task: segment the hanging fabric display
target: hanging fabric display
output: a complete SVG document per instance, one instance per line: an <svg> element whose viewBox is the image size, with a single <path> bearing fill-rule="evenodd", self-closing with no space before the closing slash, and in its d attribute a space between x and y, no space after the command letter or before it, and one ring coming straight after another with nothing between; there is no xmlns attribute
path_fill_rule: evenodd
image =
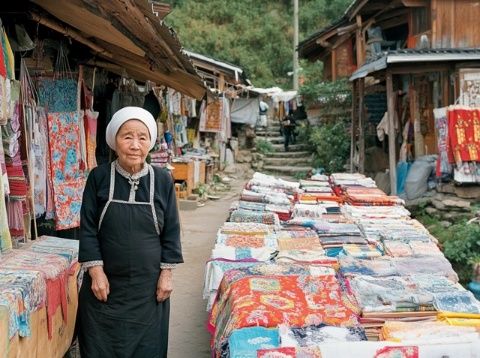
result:
<svg viewBox="0 0 480 358"><path fill-rule="evenodd" d="M81 203L85 178L79 166L80 143L79 123L83 116L83 111L78 112L62 113L48 113L48 125L50 142L51 170L55 200L56 230L62 230L72 228L79 225Z"/></svg>
<svg viewBox="0 0 480 358"><path fill-rule="evenodd" d="M440 177L451 174L452 168L449 162L448 154L449 152L448 127L447 107L433 109L435 121L435 127L437 135L437 141L439 156L437 160L436 171L436 176Z"/></svg>
<svg viewBox="0 0 480 358"><path fill-rule="evenodd" d="M448 110L448 134L450 141L450 145L451 149L449 157L450 164L455 162L458 166L463 162L480 161L480 109L475 109L462 106L450 106Z"/></svg>
<svg viewBox="0 0 480 358"><path fill-rule="evenodd" d="M0 254L12 248L11 236L10 235L6 208L5 199L4 185L0 184ZM3 146L0 146L0 152L1 150L0 156L3 157ZM2 182L6 179L2 176L1 178ZM1 135L0 137L0 143L1 141Z"/></svg>
<svg viewBox="0 0 480 358"><path fill-rule="evenodd" d="M202 104L200 122L200 131L204 132L208 132L219 133L223 131L223 117L222 119L223 111L223 99L216 99L216 100L207 104L203 103Z"/></svg>
<svg viewBox="0 0 480 358"><path fill-rule="evenodd" d="M34 195L35 213L37 217L45 214L47 203L47 156L48 147L47 126L47 117L43 108L39 107L37 110L37 114L33 129L34 138L33 146L34 166Z"/></svg>
<svg viewBox="0 0 480 358"><path fill-rule="evenodd" d="M96 147L97 125L97 120L100 112L96 112L89 110L85 110L84 121L85 125L86 145L86 149L87 169L90 171L97 166L96 158L95 153Z"/></svg>

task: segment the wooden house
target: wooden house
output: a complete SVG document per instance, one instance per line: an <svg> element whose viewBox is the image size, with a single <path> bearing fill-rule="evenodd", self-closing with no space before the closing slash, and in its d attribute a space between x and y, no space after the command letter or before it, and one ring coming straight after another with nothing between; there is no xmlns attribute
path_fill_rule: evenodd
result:
<svg viewBox="0 0 480 358"><path fill-rule="evenodd" d="M480 87L480 22L480 0L393 0L389 1L373 0L356 0L348 8L342 18L329 27L314 34L299 44L298 50L301 57L314 61L319 60L324 61L324 80L333 80L348 77L352 83L353 96L351 170L365 171L365 147L376 142L376 127L386 111L388 143L384 148L389 157L389 168L392 193L396 193L396 165L399 157L402 140L407 141L408 155L413 158L438 152L433 113L433 109L457 103L468 105L480 105L477 92ZM411 126L412 138L402 139L402 131L407 124ZM369 105L372 100L376 105Z"/></svg>

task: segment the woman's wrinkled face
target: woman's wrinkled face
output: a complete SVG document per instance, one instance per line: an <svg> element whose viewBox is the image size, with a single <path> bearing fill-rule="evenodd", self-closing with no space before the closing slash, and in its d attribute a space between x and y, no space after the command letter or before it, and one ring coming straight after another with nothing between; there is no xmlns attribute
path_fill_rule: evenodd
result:
<svg viewBox="0 0 480 358"><path fill-rule="evenodd" d="M116 151L120 165L126 169L138 171L142 168L149 151L151 141L150 134L146 125L139 120L132 119L125 122L120 128L116 136Z"/></svg>

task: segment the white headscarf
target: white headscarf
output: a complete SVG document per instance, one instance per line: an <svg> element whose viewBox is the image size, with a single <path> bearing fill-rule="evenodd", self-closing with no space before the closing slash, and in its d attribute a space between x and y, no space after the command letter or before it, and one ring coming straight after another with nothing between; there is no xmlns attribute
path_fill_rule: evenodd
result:
<svg viewBox="0 0 480 358"><path fill-rule="evenodd" d="M112 118L106 129L106 141L110 148L116 151L116 136L120 128L126 121L134 119L139 120L145 124L149 131L150 135L150 151L154 146L156 141L157 135L157 125L151 113L144 109L139 107L124 107L116 112L112 117Z"/></svg>

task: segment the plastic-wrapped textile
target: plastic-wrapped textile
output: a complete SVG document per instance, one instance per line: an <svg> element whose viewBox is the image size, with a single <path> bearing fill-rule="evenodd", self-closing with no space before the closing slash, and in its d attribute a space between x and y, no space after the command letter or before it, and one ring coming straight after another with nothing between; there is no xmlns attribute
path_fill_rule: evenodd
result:
<svg viewBox="0 0 480 358"><path fill-rule="evenodd" d="M282 238L278 240L278 245L280 250L321 250L322 247L318 238Z"/></svg>
<svg viewBox="0 0 480 358"><path fill-rule="evenodd" d="M241 223L227 222L223 224L220 230L220 233L227 234L244 234L251 235L268 234L272 231L269 225L261 223Z"/></svg>
<svg viewBox="0 0 480 358"><path fill-rule="evenodd" d="M262 349L269 349L279 347L280 343L278 331L277 329L271 329L260 327L247 327L249 328L244 328L233 331L228 340L229 358L257 358L257 350Z"/></svg>
<svg viewBox="0 0 480 358"><path fill-rule="evenodd" d="M357 276L355 275L364 276L382 277L393 276L397 276L398 272L395 267L392 263L390 259L386 258L379 258L374 260L366 259L359 259L349 256L343 255L339 257L340 268L339 271L342 275L347 276Z"/></svg>
<svg viewBox="0 0 480 358"><path fill-rule="evenodd" d="M347 245L343 245L343 249L346 255L348 256L352 256L352 257L365 259L366 258L376 258L382 256L382 252L379 250L377 246L373 245L367 245L349 244L345 244Z"/></svg>
<svg viewBox="0 0 480 358"><path fill-rule="evenodd" d="M324 207L319 205L299 204L295 204L293 211L293 217L303 217L316 219L321 217L322 215L327 213L327 211Z"/></svg>
<svg viewBox="0 0 480 358"><path fill-rule="evenodd" d="M279 330L281 345L284 347L302 347L315 346L324 343L362 341L366 341L367 339L365 331L362 327L337 327L322 324L318 325L312 325L304 327L291 327L287 325L280 325Z"/></svg>
<svg viewBox="0 0 480 358"><path fill-rule="evenodd" d="M406 276L422 274L434 274L444 276L453 282L458 282L458 276L453 269L451 263L442 255L433 255L435 256L407 257L392 258L392 262L401 276Z"/></svg>

